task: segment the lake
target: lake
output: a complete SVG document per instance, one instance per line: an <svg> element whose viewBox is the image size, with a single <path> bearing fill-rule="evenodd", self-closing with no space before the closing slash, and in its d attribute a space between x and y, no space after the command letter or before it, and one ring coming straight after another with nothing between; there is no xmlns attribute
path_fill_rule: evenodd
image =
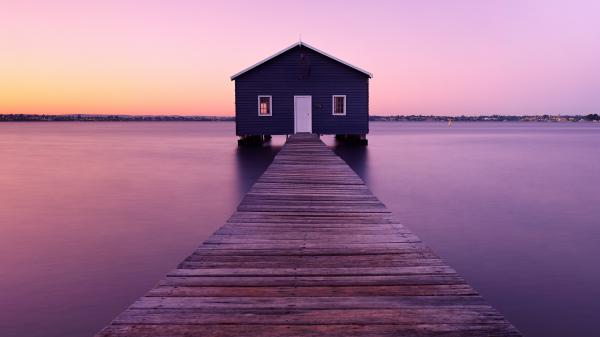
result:
<svg viewBox="0 0 600 337"><path fill-rule="evenodd" d="M285 140L275 136L271 145L260 148L237 148L232 122L56 122L52 123L0 123L0 336L24 336L91 336L152 287L215 230L225 222L245 193L269 164ZM600 123L455 123L451 129L444 123L411 123L373 122L368 147L358 148L339 145L329 136L322 137L367 183L373 192L409 227L527 336L596 336L600 334L595 318L600 308L600 270L597 259L600 255Z"/></svg>

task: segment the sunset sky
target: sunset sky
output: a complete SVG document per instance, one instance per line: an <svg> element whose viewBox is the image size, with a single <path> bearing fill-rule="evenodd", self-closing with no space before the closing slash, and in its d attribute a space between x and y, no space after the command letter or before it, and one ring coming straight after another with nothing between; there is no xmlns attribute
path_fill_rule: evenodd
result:
<svg viewBox="0 0 600 337"><path fill-rule="evenodd" d="M480 1L107 1L53 1L1 0L0 5L0 113L42 113L234 115L234 86L229 76L296 42L301 34L303 41L373 73L370 112L377 115L400 114L584 114L600 112L600 1Z"/></svg>

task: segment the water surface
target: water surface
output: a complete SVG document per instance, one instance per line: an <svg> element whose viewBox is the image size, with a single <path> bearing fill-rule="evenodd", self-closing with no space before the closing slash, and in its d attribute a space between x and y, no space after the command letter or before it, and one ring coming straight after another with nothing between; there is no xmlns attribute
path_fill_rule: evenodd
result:
<svg viewBox="0 0 600 337"><path fill-rule="evenodd" d="M600 310L600 263L600 190L598 180L600 169L600 124L512 123L455 123L451 129L445 123L371 123L372 134L368 148L360 150L343 147L336 148L336 152L354 168L374 192L403 222L451 265L494 306L527 336L600 336L600 328L594 319Z"/></svg>
<svg viewBox="0 0 600 337"><path fill-rule="evenodd" d="M0 123L0 336L91 336L150 288L227 219L247 189L269 164L285 139L276 136L272 145L262 148L236 148L233 123L222 122L74 123ZM370 145L364 149L336 145L331 137L323 137L397 216L460 273L527 336L597 336L600 331L593 319L598 311L600 272L596 260L600 253L600 194L597 179L600 168L600 124L456 123L451 129L442 123L371 123Z"/></svg>

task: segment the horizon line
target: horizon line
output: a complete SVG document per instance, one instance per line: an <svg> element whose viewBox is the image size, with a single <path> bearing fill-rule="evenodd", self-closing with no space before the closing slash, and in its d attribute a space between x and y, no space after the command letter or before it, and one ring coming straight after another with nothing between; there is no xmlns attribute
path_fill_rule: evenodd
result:
<svg viewBox="0 0 600 337"><path fill-rule="evenodd" d="M56 114L34 113L0 113L0 116L77 116L100 117L181 117L190 118L197 117L228 118L235 118L235 115L190 115L168 114L96 114L76 113ZM599 113L589 113L563 114L540 113L536 114L468 114L456 115L434 114L388 114L390 115L369 114L369 117L409 117L413 116L426 117L445 117L449 118L462 117L521 117L544 116L584 117L590 115L598 115Z"/></svg>

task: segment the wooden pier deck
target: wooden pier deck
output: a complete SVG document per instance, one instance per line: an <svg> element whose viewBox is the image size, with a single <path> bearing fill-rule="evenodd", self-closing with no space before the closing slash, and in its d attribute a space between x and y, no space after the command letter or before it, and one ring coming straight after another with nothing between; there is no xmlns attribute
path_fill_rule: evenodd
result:
<svg viewBox="0 0 600 337"><path fill-rule="evenodd" d="M520 336L519 332L494 309L455 272L408 230L402 226L343 160L338 157L313 135L295 135L290 138L267 170L256 182L227 222L153 289L119 316L96 336L331 336Z"/></svg>

